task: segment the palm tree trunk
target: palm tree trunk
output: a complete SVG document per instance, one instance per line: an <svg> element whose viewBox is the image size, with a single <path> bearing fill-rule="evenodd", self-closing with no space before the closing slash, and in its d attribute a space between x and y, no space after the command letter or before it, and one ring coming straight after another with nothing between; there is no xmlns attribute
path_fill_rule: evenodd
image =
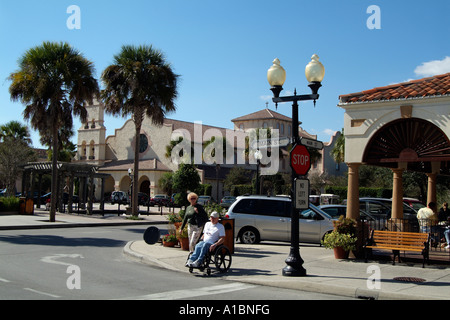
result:
<svg viewBox="0 0 450 320"><path fill-rule="evenodd" d="M58 127L55 125L53 128L53 132L52 143L53 141L52 150L52 171L51 192L50 215L50 222L55 222L56 211L57 201L57 191L58 185L57 181L58 175L57 161L58 147Z"/></svg>
<svg viewBox="0 0 450 320"><path fill-rule="evenodd" d="M139 160L140 138L140 133L143 120L143 112L136 111L134 115L135 129L136 129L135 134L135 144L134 165L133 180L132 197L131 201L132 205L132 216L138 216L138 189L139 167Z"/></svg>

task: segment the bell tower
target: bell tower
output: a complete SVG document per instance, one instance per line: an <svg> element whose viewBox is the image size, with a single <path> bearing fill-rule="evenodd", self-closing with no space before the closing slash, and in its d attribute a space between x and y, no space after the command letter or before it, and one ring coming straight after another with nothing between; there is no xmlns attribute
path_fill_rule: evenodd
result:
<svg viewBox="0 0 450 320"><path fill-rule="evenodd" d="M84 162L95 165L103 165L105 158L105 147L106 129L104 125L104 106L101 102L94 100L92 105L86 105L87 115L87 122L83 123L78 131L77 153L76 158L78 162Z"/></svg>

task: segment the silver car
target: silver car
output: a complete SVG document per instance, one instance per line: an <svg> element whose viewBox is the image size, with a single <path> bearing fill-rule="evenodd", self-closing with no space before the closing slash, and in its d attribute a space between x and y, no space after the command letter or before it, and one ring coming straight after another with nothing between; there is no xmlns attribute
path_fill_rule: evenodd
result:
<svg viewBox="0 0 450 320"><path fill-rule="evenodd" d="M290 241L291 221L291 201L289 197L248 196L240 196L230 207L225 216L231 219L235 219L235 237L240 239L241 243L246 243L248 244L257 243L262 240L285 241ZM319 243L325 235L333 230L333 218L326 213L314 206L310 204L309 209L300 211L299 216L299 232L300 242Z"/></svg>

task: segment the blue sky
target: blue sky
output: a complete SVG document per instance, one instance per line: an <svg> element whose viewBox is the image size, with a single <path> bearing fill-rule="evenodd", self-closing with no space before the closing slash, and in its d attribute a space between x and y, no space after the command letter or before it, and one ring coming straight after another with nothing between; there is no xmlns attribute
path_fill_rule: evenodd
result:
<svg viewBox="0 0 450 320"><path fill-rule="evenodd" d="M280 0L275 2L266 0L129 0L125 1L107 0L14 0L0 0L0 38L2 45L0 52L0 125L12 120L19 120L26 124L22 115L24 107L18 102L10 102L8 75L17 70L17 60L28 49L45 41L66 41L83 53L85 57L94 62L98 78L124 44L150 44L164 52L175 72L181 76L177 109L169 118L188 121L201 121L205 124L228 128L233 128L231 119L263 109L269 101L269 108L275 110L266 76L273 59L278 57L287 73L283 94L291 94L296 87L299 94L310 93L303 71L313 53L318 54L326 70L316 107L310 102L301 103L299 113L302 128L326 142L330 140L330 133L343 127L343 110L337 107L339 95L443 73L450 72L450 0L411 1L393 0ZM80 29L69 29L66 23L72 14L66 11L71 4L80 7ZM124 119L107 116L105 124L108 136L124 123ZM277 112L291 116L291 105L279 103ZM380 9L378 17L366 9L375 4ZM34 146L40 147L38 134L34 131L32 137ZM366 21L379 23L380 29L369 29ZM74 129L78 130L81 124L77 119Z"/></svg>

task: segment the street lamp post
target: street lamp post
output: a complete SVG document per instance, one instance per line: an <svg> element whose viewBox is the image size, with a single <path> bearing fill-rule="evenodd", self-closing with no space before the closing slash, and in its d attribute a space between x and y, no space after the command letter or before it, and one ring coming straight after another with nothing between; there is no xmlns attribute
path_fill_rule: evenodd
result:
<svg viewBox="0 0 450 320"><path fill-rule="evenodd" d="M257 161L256 179L255 193L258 195L260 195L260 176L259 172L260 166L260 161L262 158L262 154L260 150L259 149L255 151L254 156Z"/></svg>
<svg viewBox="0 0 450 320"><path fill-rule="evenodd" d="M130 183L129 193L130 195L130 201L129 208L132 208L133 204L133 200L131 199L133 199L132 195L133 189L133 169L131 168L128 169L128 174L131 182Z"/></svg>
<svg viewBox="0 0 450 320"><path fill-rule="evenodd" d="M275 59L272 64L267 73L267 78L274 96L273 101L276 105L282 102L293 102L292 107L292 142L293 146L300 142L299 136L298 101L314 100L314 104L319 97L318 90L324 77L325 71L323 65L319 62L319 58L315 53L305 69L305 75L312 93L303 95L298 95L294 89L294 96L288 96L280 97L280 93L283 89L283 85L286 79L286 73L279 60ZM306 271L303 267L303 260L300 255L299 242L299 214L295 204L295 180L297 176L293 168L292 170L291 183L291 244L289 256L285 261L287 265L283 269L283 276L306 276Z"/></svg>

